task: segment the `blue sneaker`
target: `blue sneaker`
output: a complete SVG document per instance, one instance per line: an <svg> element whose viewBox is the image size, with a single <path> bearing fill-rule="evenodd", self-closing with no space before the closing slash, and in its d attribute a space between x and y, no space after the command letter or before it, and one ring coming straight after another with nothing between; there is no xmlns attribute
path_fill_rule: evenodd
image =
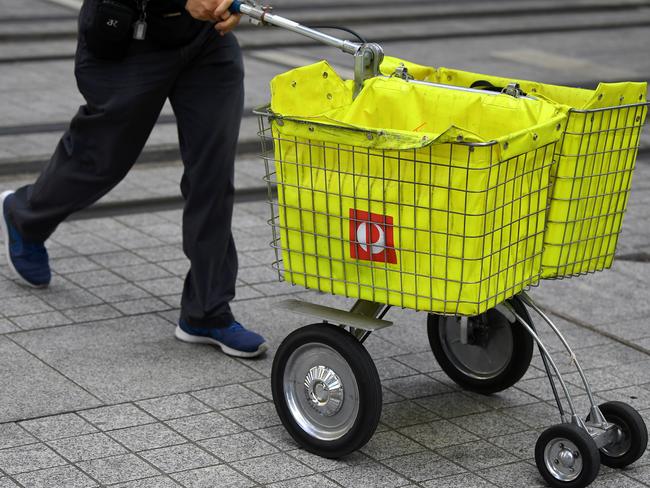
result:
<svg viewBox="0 0 650 488"><path fill-rule="evenodd" d="M10 201L13 197L13 191L6 191L0 195L0 203L2 210L2 216L0 223L3 234L8 265L21 282L35 288L43 288L48 286L51 280L51 273L48 254L43 243L29 242L23 239L9 218L8 210Z"/></svg>
<svg viewBox="0 0 650 488"><path fill-rule="evenodd" d="M185 320L180 320L175 332L175 337L183 342L194 343L211 344L219 346L225 354L232 356L246 358L250 358L258 356L266 351L268 347L263 337L256 333L247 330L239 323L235 321L226 327L202 328L192 328Z"/></svg>

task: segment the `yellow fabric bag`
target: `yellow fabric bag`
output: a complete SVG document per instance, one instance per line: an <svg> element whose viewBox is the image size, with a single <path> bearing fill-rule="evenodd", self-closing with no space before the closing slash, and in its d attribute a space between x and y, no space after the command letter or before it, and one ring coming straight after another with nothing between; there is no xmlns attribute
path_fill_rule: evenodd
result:
<svg viewBox="0 0 650 488"><path fill-rule="evenodd" d="M465 87L469 87L476 81L486 81L497 87L503 87L515 80L526 93L550 100L564 106L568 116L567 127L557 147L557 162L552 172L552 188L547 227L544 237L543 267L542 278L564 277L601 270L611 267L628 199L641 131L649 108L646 101L647 83L630 82L618 83L602 83L594 90L553 85L475 73L441 67L437 69L413 64L394 58L386 58L381 71L389 75L403 62L415 79Z"/></svg>
<svg viewBox="0 0 650 488"><path fill-rule="evenodd" d="M470 315L482 313L540 279L542 243L554 146L564 128L566 116L555 104L500 95L477 94L409 83L399 79L379 77L367 81L358 97L353 100L353 83L342 80L327 62L323 62L282 73L271 81L272 101L270 111L279 207L278 227L282 250L284 277L289 282L330 293L425 311Z"/></svg>

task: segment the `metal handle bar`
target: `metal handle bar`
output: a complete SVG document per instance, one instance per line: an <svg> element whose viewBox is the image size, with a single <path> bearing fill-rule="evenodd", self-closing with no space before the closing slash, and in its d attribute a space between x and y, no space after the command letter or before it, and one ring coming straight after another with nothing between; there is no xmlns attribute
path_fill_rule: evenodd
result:
<svg viewBox="0 0 650 488"><path fill-rule="evenodd" d="M337 48L347 54L356 55L362 47L361 43L354 42L338 38L307 27L289 19L271 13L266 9L258 7L236 0L232 4L229 9L233 13L238 13L247 15L260 22L282 28L315 40L329 46Z"/></svg>

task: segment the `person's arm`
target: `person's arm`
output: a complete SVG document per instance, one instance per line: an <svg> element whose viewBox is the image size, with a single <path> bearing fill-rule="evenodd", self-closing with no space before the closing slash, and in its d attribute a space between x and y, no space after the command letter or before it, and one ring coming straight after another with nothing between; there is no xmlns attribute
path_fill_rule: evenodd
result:
<svg viewBox="0 0 650 488"><path fill-rule="evenodd" d="M216 22L215 29L223 35L235 28L239 23L241 16L238 14L230 14L229 8L234 0L174 0L174 2L180 5L182 4L187 11L195 18L200 20Z"/></svg>

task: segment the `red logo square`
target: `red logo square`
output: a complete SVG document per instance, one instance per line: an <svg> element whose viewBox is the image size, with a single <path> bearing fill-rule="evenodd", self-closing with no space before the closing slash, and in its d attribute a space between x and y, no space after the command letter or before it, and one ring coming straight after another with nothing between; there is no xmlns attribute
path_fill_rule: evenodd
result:
<svg viewBox="0 0 650 488"><path fill-rule="evenodd" d="M397 264L397 257L394 245L393 217L358 210L350 208L350 249L351 257L356 259Z"/></svg>

